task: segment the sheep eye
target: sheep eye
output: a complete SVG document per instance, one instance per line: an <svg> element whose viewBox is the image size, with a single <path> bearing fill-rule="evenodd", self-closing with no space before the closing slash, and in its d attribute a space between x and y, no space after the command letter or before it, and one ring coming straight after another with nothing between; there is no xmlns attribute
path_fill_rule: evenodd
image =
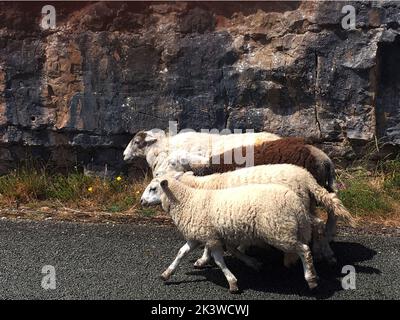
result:
<svg viewBox="0 0 400 320"><path fill-rule="evenodd" d="M155 192L156 191L156 187L152 187L151 189L150 187L150 192Z"/></svg>

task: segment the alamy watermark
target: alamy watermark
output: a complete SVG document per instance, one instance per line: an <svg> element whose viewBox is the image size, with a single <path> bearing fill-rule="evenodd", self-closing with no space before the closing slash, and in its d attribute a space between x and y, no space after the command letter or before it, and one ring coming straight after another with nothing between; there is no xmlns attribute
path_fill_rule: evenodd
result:
<svg viewBox="0 0 400 320"><path fill-rule="evenodd" d="M221 164L221 163L230 165L235 164L238 166L254 166L255 162L254 151L257 140L256 135L247 135L243 136L243 131L246 133L255 133L253 128L244 130L240 129L235 129L231 130L226 128L221 130L215 129L200 129L200 133L204 133L211 134L207 136L207 148L201 148L205 145L199 146L196 155L199 157L191 157L191 164L204 164L204 161L209 162L212 164ZM146 132L147 135L152 136L156 139L160 139L174 136L178 134L178 126L176 121L169 121L167 132L162 129L156 128ZM235 144L227 143L219 139L220 136L228 135L231 134L240 134L242 139L240 144ZM165 146L165 149L169 155L179 153L180 149L180 146L168 142L170 140L166 140L169 144ZM193 132L193 133L197 132L195 129L186 128L179 131L179 134ZM189 160L184 156L180 159L182 163ZM193 142L192 148L195 149L195 142Z"/></svg>
<svg viewBox="0 0 400 320"><path fill-rule="evenodd" d="M41 10L42 16L41 25L40 23L41 28L45 30L50 29L55 29L56 25L56 10L54 6L52 5L44 5Z"/></svg>
<svg viewBox="0 0 400 320"><path fill-rule="evenodd" d="M56 271L54 266L50 265L45 265L44 267L43 265L41 272L44 276L42 277L41 286L44 290L55 290L56 288Z"/></svg>
<svg viewBox="0 0 400 320"><path fill-rule="evenodd" d="M52 5L44 5L41 10L42 15L42 19L40 24L41 28L45 30L50 29L54 29L56 26L56 8ZM348 30L354 30L356 26L356 11L353 5L346 5L341 8L341 13L346 14L341 20L341 25L343 29Z"/></svg>
<svg viewBox="0 0 400 320"><path fill-rule="evenodd" d="M345 290L352 290L356 289L356 274L355 267L351 265L344 265L342 269L342 274L347 274L342 278L341 282L342 288Z"/></svg>
<svg viewBox="0 0 400 320"><path fill-rule="evenodd" d="M341 25L343 29L348 30L354 30L356 27L356 11L353 5L346 5L344 7L343 5L341 12L345 14L347 14L342 18L341 23Z"/></svg>

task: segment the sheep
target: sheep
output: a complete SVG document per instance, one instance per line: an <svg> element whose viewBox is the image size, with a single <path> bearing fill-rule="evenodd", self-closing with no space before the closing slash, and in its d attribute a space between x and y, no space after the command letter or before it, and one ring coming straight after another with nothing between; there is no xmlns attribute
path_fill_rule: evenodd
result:
<svg viewBox="0 0 400 320"><path fill-rule="evenodd" d="M192 171L196 172L197 175L205 175L220 172L225 172L234 170L239 167L243 167L247 164L239 164L232 161L232 154L241 154L244 158L253 157L253 162L255 166L265 164L280 164L284 163L297 165L305 168L311 173L320 185L326 188L328 192L335 192L335 171L333 162L323 151L311 145L307 144L305 138L288 137L272 141L262 141L254 146L253 154L247 156L248 148L245 146L240 146L236 148L219 153L215 153L203 161L198 161L191 166Z"/></svg>
<svg viewBox="0 0 400 320"><path fill-rule="evenodd" d="M263 165L239 169L235 171L226 172L221 174L214 174L206 176L194 176L192 172L187 172L181 176L180 181L191 187L199 189L222 189L249 184L264 184L273 183L282 184L288 187L298 195L302 199L309 210L315 217L315 202L326 208L331 222L327 227L326 233L318 236L320 240L313 239L313 254L318 258L324 258L331 263L336 263L333 252L328 244L333 238L336 232L335 227L337 218L339 217L353 227L356 223L335 193L329 193L317 183L313 176L306 169L290 164L275 164L271 165ZM203 265L208 261L206 253L202 258L195 262L195 266L199 267ZM315 219L320 222L316 228L316 234L318 234L318 230L323 222L317 218Z"/></svg>
<svg viewBox="0 0 400 320"><path fill-rule="evenodd" d="M315 210L315 201L327 209L329 217L332 221L336 221L335 216L338 216L351 225L356 223L350 214L345 208L340 200L333 191L330 193L319 185L311 173L305 169L296 165L290 164L269 164L250 167L240 168L236 170L204 176L194 176L193 172L187 172L181 176L181 181L192 187L204 189L221 189L248 184L255 184L276 183L286 185L294 191L305 200L311 211ZM327 230L329 237L333 239L335 232L331 225ZM179 169L172 172L177 172L181 171L178 163L177 167L173 166L169 168Z"/></svg>
<svg viewBox="0 0 400 320"><path fill-rule="evenodd" d="M186 157L186 166L189 166L191 171L195 171L197 175L204 175L213 173L230 171L248 164L229 161L233 154L241 154L242 158L253 159L253 165L287 163L298 165L303 167L310 171L320 185L325 187L330 192L335 192L335 171L333 162L323 151L307 143L305 139L292 137L283 138L267 132L222 135L205 133L189 132L180 133L170 137L165 135L163 131L151 130L147 131L141 131L134 136L124 151L124 161L130 161L136 157L145 157L155 176L165 174L169 165L167 160L171 154L183 152L191 156ZM206 160L200 162L199 157Z"/></svg>
<svg viewBox="0 0 400 320"><path fill-rule="evenodd" d="M265 132L255 133L231 134L221 134L190 132L182 132L176 135L168 136L161 130L152 129L148 131L141 131L137 133L129 143L123 152L124 160L128 162L132 161L137 157L147 158L146 159L153 173L157 172L159 167L162 166L164 161L171 152L178 150L182 150L191 153L199 154L208 158L211 154L224 152L224 150L228 150L239 147L243 145L250 146L254 144L259 144L263 141L271 141L281 138L274 134Z"/></svg>
<svg viewBox="0 0 400 320"><path fill-rule="evenodd" d="M304 277L310 289L317 287L317 275L314 268L312 255L308 244L311 238L311 229L313 217L305 206L302 199L293 191L284 185L274 184L267 184L249 185L218 190L198 189L191 188L174 177L167 176L153 179L144 192L141 198L141 204L145 206L161 204L162 208L170 214L175 224L186 240L186 244L181 248L172 264L162 273L161 278L166 282L175 271L184 256L201 244L205 244L218 267L222 270L228 282L230 292L235 294L239 291L236 278L226 266L223 256L223 245L248 264L252 266L253 262L234 248L241 244L250 245L259 244L264 242L287 253L298 255L302 260L304 271Z"/></svg>
<svg viewBox="0 0 400 320"><path fill-rule="evenodd" d="M246 164L239 164L232 161L232 154L241 154L243 158L252 157L253 165L288 163L300 166L306 168L314 177L320 185L324 187L330 192L335 192L335 171L333 162L323 151L311 145L307 144L305 139L289 137L270 141L260 141L252 146L252 154L247 154L248 150L247 146L242 146L206 157L196 154L192 154L183 150L171 153L163 162L154 176L162 175L169 171L194 171L196 175L207 175L218 172L225 172L234 170L239 167L243 167ZM328 215L327 228L329 235L335 234L336 225L336 221L332 219L332 215Z"/></svg>

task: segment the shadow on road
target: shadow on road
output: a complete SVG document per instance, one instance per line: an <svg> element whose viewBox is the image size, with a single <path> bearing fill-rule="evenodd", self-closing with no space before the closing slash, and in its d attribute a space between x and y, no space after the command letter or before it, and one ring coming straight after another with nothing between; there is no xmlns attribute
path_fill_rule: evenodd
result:
<svg viewBox="0 0 400 320"><path fill-rule="evenodd" d="M283 267L283 253L275 249L262 250L254 248L250 253L263 263L263 267L261 271L257 272L246 266L238 260L230 256L226 256L226 262L230 269L237 277L239 286L244 293L248 290L252 290L287 295L296 295L321 299L326 299L332 296L336 292L342 290L341 280L346 274L342 274L342 267L346 265L353 265L358 273L377 274L382 273L378 269L367 266L358 266L357 263L370 260L374 257L377 252L358 243L350 242L335 242L331 244L338 261L335 266L330 266L323 262L315 263L317 273L320 278L318 288L315 292L311 292L308 288L303 276L303 269L300 262L295 266L289 269ZM222 273L216 266L203 269L196 269L186 274L204 277L201 281L207 280L212 282L217 285L227 288L227 283ZM180 284L172 281L168 285ZM196 280L187 282L198 282Z"/></svg>

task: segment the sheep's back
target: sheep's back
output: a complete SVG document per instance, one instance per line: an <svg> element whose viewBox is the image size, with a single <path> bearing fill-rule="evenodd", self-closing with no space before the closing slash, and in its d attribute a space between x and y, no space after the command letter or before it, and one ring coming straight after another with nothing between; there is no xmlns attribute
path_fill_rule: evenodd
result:
<svg viewBox="0 0 400 320"><path fill-rule="evenodd" d="M219 235L228 242L235 244L252 243L260 241L266 241L275 246L277 240L282 239L282 235L291 238L296 238L299 231L298 226L300 222L307 224L308 214L308 212L301 200L295 193L285 186L274 184L262 185L258 184L220 190L208 190L211 194L210 201L209 219Z"/></svg>
<svg viewBox="0 0 400 320"><path fill-rule="evenodd" d="M221 173L235 170L240 167L244 167L246 163L239 165L234 162L231 155L236 153L241 154L243 158L252 157L254 166L266 164L293 164L305 168L310 172L320 185L326 187L326 170L327 164L326 159L330 160L322 151L310 145L305 144L304 138L284 138L273 141L263 141L259 144L255 144L251 149L247 146L243 146L219 154L215 154L210 157L210 165L198 167L196 172L199 176L214 173ZM248 151L253 153L248 155ZM326 157L322 157L323 153ZM319 150L318 155L316 150Z"/></svg>
<svg viewBox="0 0 400 320"><path fill-rule="evenodd" d="M191 186L197 186L203 189L222 189L229 188L251 184L270 184L268 183L282 184L288 187L304 200L307 207L309 206L310 197L309 190L309 180L314 179L308 171L301 167L289 164L275 164L271 165L263 165L238 169L233 171L201 177L197 176L184 176L183 180Z"/></svg>

